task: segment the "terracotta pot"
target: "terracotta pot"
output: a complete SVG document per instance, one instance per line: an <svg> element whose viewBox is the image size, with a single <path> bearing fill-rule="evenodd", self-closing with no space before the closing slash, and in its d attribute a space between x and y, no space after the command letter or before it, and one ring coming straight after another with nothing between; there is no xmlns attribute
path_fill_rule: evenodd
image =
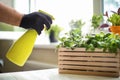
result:
<svg viewBox="0 0 120 80"><path fill-rule="evenodd" d="M120 26L111 26L110 29L110 31L116 34L117 32L120 36Z"/></svg>

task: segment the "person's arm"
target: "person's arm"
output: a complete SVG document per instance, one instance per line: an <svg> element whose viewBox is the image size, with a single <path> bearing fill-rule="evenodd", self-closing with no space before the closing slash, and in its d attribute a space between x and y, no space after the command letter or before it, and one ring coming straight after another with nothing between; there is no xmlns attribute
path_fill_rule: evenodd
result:
<svg viewBox="0 0 120 80"><path fill-rule="evenodd" d="M0 22L2 22L13 25L21 27L27 29L35 29L39 35L44 28L44 24L46 27L46 29L49 29L52 23L52 20L50 16L42 12L34 12L27 14L22 14L18 12L14 9L5 5L1 3L0 4Z"/></svg>
<svg viewBox="0 0 120 80"><path fill-rule="evenodd" d="M18 12L14 9L8 6L7 6L2 3L0 3L0 22L2 22L7 23L12 25L19 26L20 23L23 16L24 15Z"/></svg>

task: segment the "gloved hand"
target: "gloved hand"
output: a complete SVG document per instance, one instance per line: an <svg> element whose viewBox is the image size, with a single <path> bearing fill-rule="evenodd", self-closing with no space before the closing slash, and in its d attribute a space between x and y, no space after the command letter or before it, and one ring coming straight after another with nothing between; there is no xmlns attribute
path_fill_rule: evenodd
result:
<svg viewBox="0 0 120 80"><path fill-rule="evenodd" d="M40 12L34 12L23 16L22 21L21 19L20 27L22 27L26 29L31 29L29 28L34 29L35 29L40 36L41 31L44 29L44 24L48 30L49 29L52 23L52 19L47 15Z"/></svg>

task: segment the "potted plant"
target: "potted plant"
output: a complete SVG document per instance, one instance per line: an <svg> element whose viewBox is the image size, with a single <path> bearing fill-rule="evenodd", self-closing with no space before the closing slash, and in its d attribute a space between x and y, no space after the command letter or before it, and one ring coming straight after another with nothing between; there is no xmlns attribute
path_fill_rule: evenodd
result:
<svg viewBox="0 0 120 80"><path fill-rule="evenodd" d="M59 25L55 24L53 25L51 25L50 29L47 31L46 32L49 36L50 42L57 42L58 41L60 32L63 30Z"/></svg>
<svg viewBox="0 0 120 80"><path fill-rule="evenodd" d="M107 20L108 23L103 24L102 23L101 28L110 27L109 30L110 31L116 34L116 33L120 34L120 7L117 12L113 11L111 11L113 14L109 16L107 11L105 15L108 19Z"/></svg>
<svg viewBox="0 0 120 80"><path fill-rule="evenodd" d="M119 62L120 58L119 54L120 44L120 36L116 34L110 33L106 33L100 32L99 34L91 35L86 35L86 36L84 39L83 37L79 31L74 30L67 34L67 37L63 37L59 40L62 42L58 45L58 57L59 73L77 74L91 75L104 76L115 77L119 77L120 70L119 66L120 68Z"/></svg>
<svg viewBox="0 0 120 80"><path fill-rule="evenodd" d="M59 39L60 41L59 45L58 46L58 57L59 73L63 73L82 74L91 75L104 76L115 77L119 77L120 71L120 67L119 63L120 59L120 53L119 55L120 49L120 36L117 34L111 33L107 33L101 32L93 35L89 34L88 34L84 36L80 33L82 33L82 31L78 29L80 28L74 28L74 29L67 33L66 36ZM101 25L101 16L99 16L98 20L97 18L93 18L97 16L92 16L93 20L92 24L96 26L92 26L96 31L96 28L101 27L107 27L110 25L106 23ZM111 22L111 17L110 18L109 16L107 21ZM114 14L118 14L116 13L114 12ZM96 20L96 22L93 21Z"/></svg>

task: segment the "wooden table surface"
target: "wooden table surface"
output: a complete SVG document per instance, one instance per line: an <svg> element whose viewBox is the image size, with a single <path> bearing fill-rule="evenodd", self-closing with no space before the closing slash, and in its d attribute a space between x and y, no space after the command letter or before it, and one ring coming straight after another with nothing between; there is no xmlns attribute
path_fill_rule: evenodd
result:
<svg viewBox="0 0 120 80"><path fill-rule="evenodd" d="M105 77L95 76L79 75L65 74L60 74L58 73L58 69L56 68L54 69L49 69L41 70L27 71L17 72L3 73L0 74L0 80L120 80L120 77L118 78Z"/></svg>

